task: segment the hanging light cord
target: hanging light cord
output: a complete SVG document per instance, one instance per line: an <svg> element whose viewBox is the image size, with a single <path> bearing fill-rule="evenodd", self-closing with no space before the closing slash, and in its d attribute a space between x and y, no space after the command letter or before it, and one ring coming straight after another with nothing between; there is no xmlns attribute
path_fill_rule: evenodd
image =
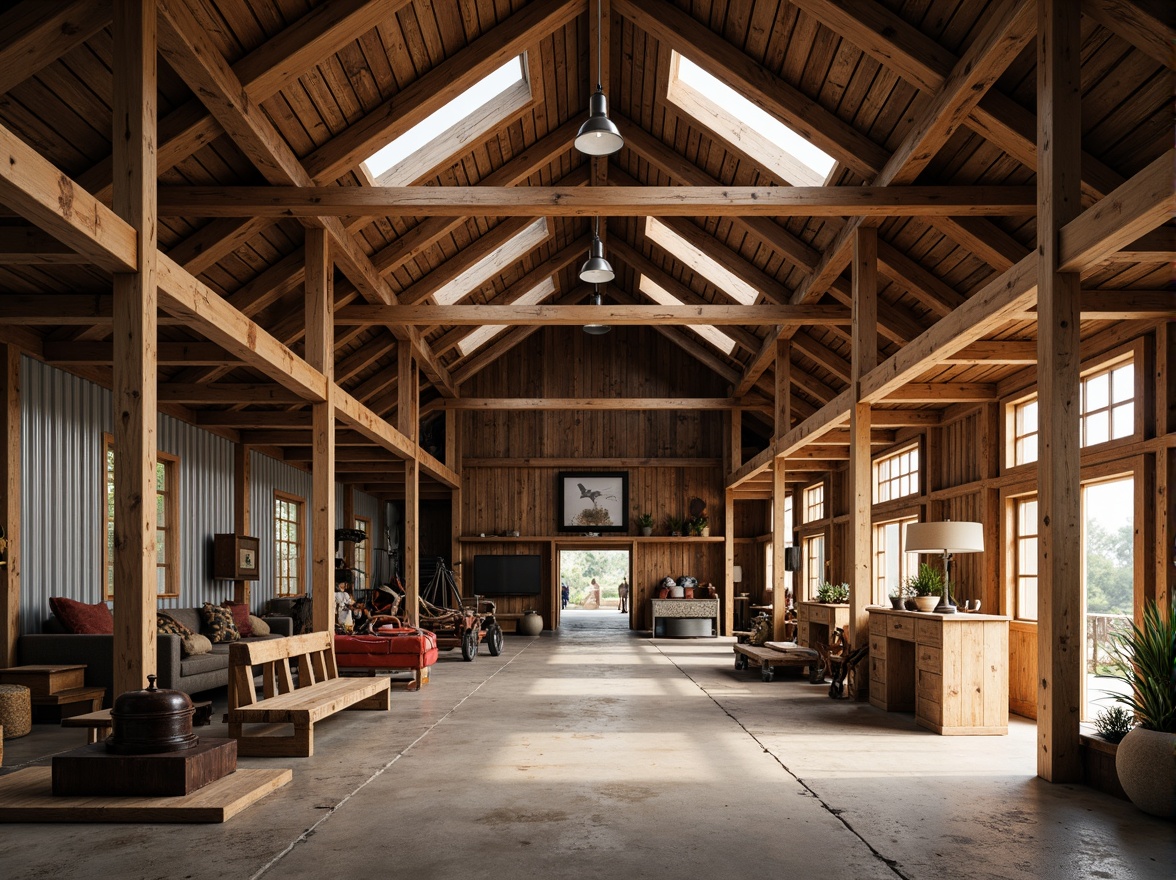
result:
<svg viewBox="0 0 1176 880"><path fill-rule="evenodd" d="M598 77L598 91L603 93L602 78L602 0L598 0L598 19L597 42L598 67L597 71Z"/></svg>

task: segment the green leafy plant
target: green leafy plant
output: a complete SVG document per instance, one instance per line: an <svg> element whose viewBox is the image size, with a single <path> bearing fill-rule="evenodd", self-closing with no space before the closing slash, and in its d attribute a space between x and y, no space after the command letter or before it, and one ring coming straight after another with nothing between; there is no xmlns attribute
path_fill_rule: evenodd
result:
<svg viewBox="0 0 1176 880"><path fill-rule="evenodd" d="M665 521L667 531L671 534L678 534L682 530L684 521L679 517L668 515Z"/></svg>
<svg viewBox="0 0 1176 880"><path fill-rule="evenodd" d="M650 513L643 513L637 516L636 521L639 527L644 528L652 528L654 524L654 516Z"/></svg>
<svg viewBox="0 0 1176 880"><path fill-rule="evenodd" d="M819 585L816 596L818 602L830 604L841 604L847 602L849 597L849 587L848 583L833 584L827 581Z"/></svg>
<svg viewBox="0 0 1176 880"><path fill-rule="evenodd" d="M709 519L704 513L687 521L687 525L692 534L697 536L701 536L704 529L709 526Z"/></svg>
<svg viewBox="0 0 1176 880"><path fill-rule="evenodd" d="M1101 711L1094 722L1097 734L1108 742L1117 743L1123 739L1133 726L1133 720L1130 712L1120 706L1115 706Z"/></svg>
<svg viewBox="0 0 1176 880"><path fill-rule="evenodd" d="M909 596L941 596L943 591L943 574L926 562L919 566L918 573L905 579L903 586Z"/></svg>
<svg viewBox="0 0 1176 880"><path fill-rule="evenodd" d="M1129 685L1131 693L1116 696L1115 700L1131 711L1141 726L1152 731L1176 733L1176 605L1162 613L1155 601L1144 606L1142 627L1132 623L1130 631L1114 634L1113 641L1117 670L1113 676Z"/></svg>

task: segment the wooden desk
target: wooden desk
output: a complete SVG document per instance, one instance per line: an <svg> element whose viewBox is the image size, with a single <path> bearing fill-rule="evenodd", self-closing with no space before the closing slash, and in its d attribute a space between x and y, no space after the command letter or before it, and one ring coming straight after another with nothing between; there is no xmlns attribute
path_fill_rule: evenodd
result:
<svg viewBox="0 0 1176 880"><path fill-rule="evenodd" d="M870 704L888 711L914 711L917 724L944 735L1008 735L1008 617L960 613L947 615L893 610L872 606L868 609L870 625Z"/></svg>
<svg viewBox="0 0 1176 880"><path fill-rule="evenodd" d="M658 618L710 618L713 622L713 635L717 636L719 632L719 599L662 599L652 598L649 600L651 609L651 634L656 637L656 626Z"/></svg>

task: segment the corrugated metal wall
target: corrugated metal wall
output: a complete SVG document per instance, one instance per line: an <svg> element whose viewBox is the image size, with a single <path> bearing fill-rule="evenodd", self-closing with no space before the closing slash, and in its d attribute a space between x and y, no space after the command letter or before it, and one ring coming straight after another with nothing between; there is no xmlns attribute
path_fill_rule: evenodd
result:
<svg viewBox="0 0 1176 880"><path fill-rule="evenodd" d="M310 534L309 519L313 502L311 474L254 451L251 455L251 509L252 513L251 533L259 539L259 581L253 585L254 607L264 607L264 601L273 596L275 549L273 521L275 489L305 499L304 513L307 518L302 537L306 555L304 570L304 584L311 585L311 563L309 549Z"/></svg>
<svg viewBox="0 0 1176 880"><path fill-rule="evenodd" d="M112 400L109 390L27 357L22 360L22 583L20 607L21 632L38 631L49 612L48 597L60 594L91 603L102 601L104 467L103 462L104 434L111 430ZM189 606L225 598L225 585L211 581L211 535L232 530L232 443L217 436L161 414L157 424L159 449L180 457L180 484L181 598L161 600L161 607Z"/></svg>

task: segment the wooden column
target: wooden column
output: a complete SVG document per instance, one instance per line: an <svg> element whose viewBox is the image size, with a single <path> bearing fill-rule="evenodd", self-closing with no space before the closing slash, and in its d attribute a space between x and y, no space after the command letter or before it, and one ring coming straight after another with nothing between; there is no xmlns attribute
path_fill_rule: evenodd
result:
<svg viewBox="0 0 1176 880"><path fill-rule="evenodd" d="M1080 211L1081 110L1080 101L1080 5L1066 0L1038 0L1038 248L1040 256L1038 285L1039 441L1038 478L1039 536L1038 599L1038 671L1037 764L1039 776L1054 782L1075 782L1083 778L1078 749L1083 645L1079 429L1080 285L1078 273L1059 273L1059 230Z"/></svg>
<svg viewBox="0 0 1176 880"><path fill-rule="evenodd" d="M735 497L733 489L727 488L724 493L724 575L722 591L722 622L720 635L730 636L734 628L734 607L735 525Z"/></svg>
<svg viewBox="0 0 1176 880"><path fill-rule="evenodd" d="M1155 542L1156 554L1155 600L1162 610L1170 609L1176 589L1176 492L1172 488L1172 480L1176 475L1176 447L1170 443L1157 449L1156 462L1156 484L1157 490ZM1156 431L1158 436L1172 437L1176 432L1176 321L1159 325L1156 336L1157 396Z"/></svg>
<svg viewBox="0 0 1176 880"><path fill-rule="evenodd" d="M350 484L343 486L343 521L338 527L350 529L354 527L355 520L354 497L354 486ZM355 542L348 542L343 545L343 552L346 565L350 568L355 568Z"/></svg>
<svg viewBox="0 0 1176 880"><path fill-rule="evenodd" d="M315 631L333 631L334 622L335 496L335 442L333 392L334 386L333 271L328 250L325 229L307 228L305 242L305 328L306 361L327 377L327 400L312 403L312 486L313 500L310 551L312 575L311 587L313 627Z"/></svg>
<svg viewBox="0 0 1176 880"><path fill-rule="evenodd" d="M114 274L113 287L113 428L115 464L114 477L114 641L113 696L147 687L147 675L156 672L156 533L157 311L156 120L157 114L155 5L147 0L116 0L113 9L113 206L116 213L134 228L137 240L138 272Z"/></svg>
<svg viewBox="0 0 1176 880"><path fill-rule="evenodd" d="M733 407L727 412L725 443L724 467L727 473L733 472L739 469L742 465L742 410Z"/></svg>
<svg viewBox="0 0 1176 880"><path fill-rule="evenodd" d="M17 643L19 636L20 576L21 568L21 443L20 350L11 345L0 345L0 385L3 389L4 399L2 414L3 422L4 453L0 461L0 485L4 492L3 503L0 507L0 533L7 541L6 549L0 556L0 613L0 664L6 667L15 666L17 661Z"/></svg>
<svg viewBox="0 0 1176 880"><path fill-rule="evenodd" d="M237 443L234 447L234 533L240 535L251 535L251 452L248 446ZM238 580L234 582L234 601L251 605L251 581Z"/></svg>
<svg viewBox="0 0 1176 880"><path fill-rule="evenodd" d="M413 456L405 461L404 540L403 545L407 617L410 626L419 626L419 461L415 452ZM398 404L397 411L398 429L416 445L418 439L419 382L416 365L408 344L400 344L398 348Z"/></svg>
<svg viewBox="0 0 1176 880"><path fill-rule="evenodd" d="M850 515L848 566L850 570L850 643L858 648L868 640L868 615L866 608L871 602L873 582L871 436L871 406L861 400L861 379L877 365L878 356L877 337L877 229L863 226L854 233L852 279L853 284L851 388L854 396L850 422L850 452L849 471L851 508Z"/></svg>
<svg viewBox="0 0 1176 880"><path fill-rule="evenodd" d="M773 636L778 640L784 637L787 609L787 591L790 578L785 569L785 547L790 536L785 530L785 509L787 498L787 489L785 481L786 465L784 458L775 458L773 471ZM774 405L773 410L774 432L773 443L791 429L791 385L790 340L777 338L774 371Z"/></svg>
<svg viewBox="0 0 1176 880"><path fill-rule="evenodd" d="M463 561L462 546L459 539L462 533L462 493L461 482L460 478L457 487L450 491L451 512L450 519L450 561L455 571L462 572L459 566ZM445 453L445 464L461 478L461 413L457 410L450 410L445 413L446 442Z"/></svg>

